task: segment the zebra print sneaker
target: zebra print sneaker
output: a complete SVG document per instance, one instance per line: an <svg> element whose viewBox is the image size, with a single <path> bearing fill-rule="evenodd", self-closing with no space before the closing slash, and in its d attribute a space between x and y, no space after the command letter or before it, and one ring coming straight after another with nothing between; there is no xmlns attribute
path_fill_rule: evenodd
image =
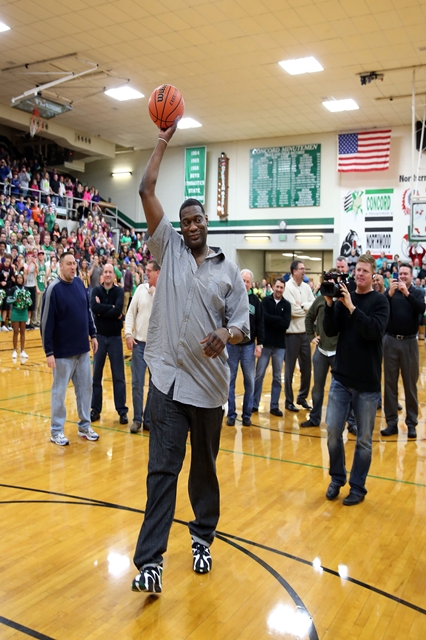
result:
<svg viewBox="0 0 426 640"><path fill-rule="evenodd" d="M137 592L162 593L162 573L163 569L161 565L150 565L142 568L139 574L134 579L131 586L132 590Z"/></svg>
<svg viewBox="0 0 426 640"><path fill-rule="evenodd" d="M212 560L209 546L200 543L193 540L192 544L193 564L193 570L197 573L203 574L210 572L212 568Z"/></svg>

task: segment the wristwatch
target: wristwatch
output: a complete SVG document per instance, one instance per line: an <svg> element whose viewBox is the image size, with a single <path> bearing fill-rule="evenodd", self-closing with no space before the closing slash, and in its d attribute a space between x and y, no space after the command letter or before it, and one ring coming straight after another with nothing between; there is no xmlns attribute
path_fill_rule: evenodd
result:
<svg viewBox="0 0 426 640"><path fill-rule="evenodd" d="M234 338L234 334L232 330L232 328L231 330L228 326L227 329L227 331L230 337L230 339L233 339Z"/></svg>

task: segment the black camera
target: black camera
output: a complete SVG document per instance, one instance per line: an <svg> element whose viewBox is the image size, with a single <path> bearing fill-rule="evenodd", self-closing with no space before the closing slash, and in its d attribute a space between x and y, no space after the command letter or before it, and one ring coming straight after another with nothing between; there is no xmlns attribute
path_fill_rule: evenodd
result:
<svg viewBox="0 0 426 640"><path fill-rule="evenodd" d="M342 273L335 271L331 271L323 273L323 282L321 283L320 290L321 295L335 298L339 298L343 297L340 286L343 283L347 285L347 281L349 277L349 273Z"/></svg>

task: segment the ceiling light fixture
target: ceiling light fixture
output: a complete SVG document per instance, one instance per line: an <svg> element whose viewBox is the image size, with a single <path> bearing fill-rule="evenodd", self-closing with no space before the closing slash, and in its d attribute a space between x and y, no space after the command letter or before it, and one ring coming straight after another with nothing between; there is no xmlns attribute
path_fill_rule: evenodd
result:
<svg viewBox="0 0 426 640"><path fill-rule="evenodd" d="M4 32L10 30L10 27L4 23L2 22L0 22L0 32Z"/></svg>
<svg viewBox="0 0 426 640"><path fill-rule="evenodd" d="M122 87L105 90L104 93L110 97L120 101L125 101L135 99L139 99L144 97L145 95L127 85L122 86Z"/></svg>
<svg viewBox="0 0 426 640"><path fill-rule="evenodd" d="M132 172L130 171L115 171L117 172L112 172L111 175L113 177L128 177L132 176Z"/></svg>
<svg viewBox="0 0 426 640"><path fill-rule="evenodd" d="M197 128L202 126L202 124L195 120L189 117L183 117L178 123L177 128L182 129Z"/></svg>
<svg viewBox="0 0 426 640"><path fill-rule="evenodd" d="M305 58L296 59L281 61L278 63L281 67L291 75L295 75L307 73L313 73L323 71L324 69L320 63L313 57L307 57Z"/></svg>
<svg viewBox="0 0 426 640"><path fill-rule="evenodd" d="M331 100L322 102L323 106L333 113L338 112L355 110L359 109L358 104L352 99L345 99L341 100Z"/></svg>

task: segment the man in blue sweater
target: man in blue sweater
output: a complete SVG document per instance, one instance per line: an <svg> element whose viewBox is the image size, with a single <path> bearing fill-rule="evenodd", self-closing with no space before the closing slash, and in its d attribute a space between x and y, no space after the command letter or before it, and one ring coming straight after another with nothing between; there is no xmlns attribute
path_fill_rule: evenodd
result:
<svg viewBox="0 0 426 640"><path fill-rule="evenodd" d="M91 338L93 353L95 354L98 346L95 327L89 305L89 301L82 280L76 277L76 264L74 256L67 251L60 258L60 277L54 280L45 291L42 304L41 331L43 348L45 352L47 365L53 370L53 381L51 399L51 442L61 446L69 445L69 441L64 434L64 425L66 417L65 397L68 384L71 379L75 390L79 417L78 436L95 442L100 436L90 427L90 414L92 383L89 350L89 334Z"/></svg>

